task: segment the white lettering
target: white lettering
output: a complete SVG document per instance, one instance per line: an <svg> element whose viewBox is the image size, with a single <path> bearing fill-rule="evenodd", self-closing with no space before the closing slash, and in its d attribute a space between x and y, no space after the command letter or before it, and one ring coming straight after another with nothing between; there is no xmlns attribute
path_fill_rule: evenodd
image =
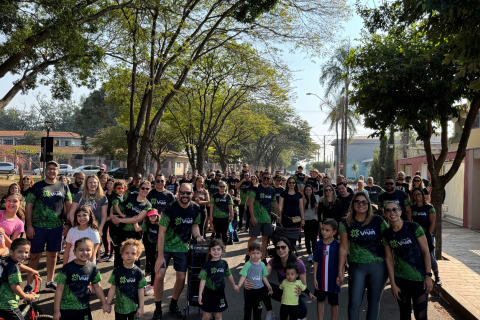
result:
<svg viewBox="0 0 480 320"><path fill-rule="evenodd" d="M270 199L273 197L270 195L265 195L265 199Z"/></svg>
<svg viewBox="0 0 480 320"><path fill-rule="evenodd" d="M261 277L252 277L252 281L257 281L261 280Z"/></svg>
<svg viewBox="0 0 480 320"><path fill-rule="evenodd" d="M217 273L224 273L224 269L222 268L218 268L217 271Z"/></svg>
<svg viewBox="0 0 480 320"><path fill-rule="evenodd" d="M399 246L412 244L412 243L411 239L407 238L405 239L403 239L398 242L398 244Z"/></svg>
<svg viewBox="0 0 480 320"><path fill-rule="evenodd" d="M193 223L193 219L191 218L186 218L188 219L183 219L182 221L183 223L192 224Z"/></svg>
<svg viewBox="0 0 480 320"><path fill-rule="evenodd" d="M126 279L127 283L134 283L136 281L135 278L128 278L130 279Z"/></svg>
<svg viewBox="0 0 480 320"><path fill-rule="evenodd" d="M372 229L368 229L370 230L360 231L360 233L362 236L369 235L374 235L376 234L374 230Z"/></svg>
<svg viewBox="0 0 480 320"><path fill-rule="evenodd" d="M52 196L62 196L62 193L59 191L54 191L53 193L52 191Z"/></svg>
<svg viewBox="0 0 480 320"><path fill-rule="evenodd" d="M89 280L89 276L87 275L82 275L79 279L79 280L88 281Z"/></svg>

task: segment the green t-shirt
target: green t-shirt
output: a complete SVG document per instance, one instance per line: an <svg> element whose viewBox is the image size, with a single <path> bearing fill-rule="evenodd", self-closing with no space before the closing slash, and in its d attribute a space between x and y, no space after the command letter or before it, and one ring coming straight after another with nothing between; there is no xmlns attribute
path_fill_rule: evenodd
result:
<svg viewBox="0 0 480 320"><path fill-rule="evenodd" d="M284 279L282 283L279 287L280 290L283 290L281 303L284 305L298 306L299 302L299 298L296 293L296 287L299 286L303 292L306 288L306 286L300 281L302 280L297 280L294 282L290 282L286 279Z"/></svg>
<svg viewBox="0 0 480 320"><path fill-rule="evenodd" d="M18 302L20 298L11 290L10 286L16 284L21 284L22 282L21 274L19 264L14 261L10 256L6 260L0 263L1 274L0 275L0 310L10 310L18 308Z"/></svg>
<svg viewBox="0 0 480 320"><path fill-rule="evenodd" d="M360 263L383 262L385 261L385 250L382 241L382 232L387 229L388 225L382 217L375 215L367 225L363 226L363 222L358 222L354 218L350 226L347 225L345 217L340 224L339 231L347 234L349 242L349 262Z"/></svg>
<svg viewBox="0 0 480 320"><path fill-rule="evenodd" d="M241 199L240 205L244 205L247 204L248 206L248 203L246 203L246 199L250 189L250 182L245 181L240 185L239 189L240 191L240 201Z"/></svg>
<svg viewBox="0 0 480 320"><path fill-rule="evenodd" d="M177 200L171 205L166 207L165 211L162 215L159 224L167 228L164 239L164 246L163 250L167 252L188 252L188 242L191 238L192 226L200 224L200 206L194 202L190 202L189 206L186 208L181 207Z"/></svg>
<svg viewBox="0 0 480 320"><path fill-rule="evenodd" d="M138 290L147 287L147 282L140 268L137 265L130 269L123 266L123 265L114 269L108 281L108 283L115 286L115 312L122 314L129 314L138 310L139 304Z"/></svg>
<svg viewBox="0 0 480 320"><path fill-rule="evenodd" d="M198 278L202 280L206 280L205 287L212 290L216 291L225 288L225 282L224 278L230 276L231 272L228 266L228 263L224 260L221 259L217 261L206 261L201 270L199 274Z"/></svg>
<svg viewBox="0 0 480 320"><path fill-rule="evenodd" d="M65 183L58 181L53 184L49 184L43 180L36 183L31 187L30 192L26 198L26 202L33 204L32 221L32 225L46 229L52 229L64 226L63 225L63 221L66 217L63 211L65 202L72 200L72 196L68 187Z"/></svg>
<svg viewBox="0 0 480 320"><path fill-rule="evenodd" d="M89 307L90 296L89 283L95 284L99 283L102 279L99 271L96 265L89 261L84 265L80 265L72 261L63 266L62 268L55 278L55 282L65 285L61 301L60 310L81 310Z"/></svg>
<svg viewBox="0 0 480 320"><path fill-rule="evenodd" d="M272 213L272 203L276 202L276 193L274 188L270 186L264 187L261 184L256 187L253 187L250 192L249 197L255 199L254 204L254 215L258 223L271 223L270 211Z"/></svg>
<svg viewBox="0 0 480 320"><path fill-rule="evenodd" d="M425 267L423 255L417 239L425 235L423 228L415 222L404 222L402 228L395 233L392 228L388 228L383 234L382 243L392 249L395 263L394 270L395 277L399 277L406 280L415 281L424 281L425 277Z"/></svg>
<svg viewBox="0 0 480 320"><path fill-rule="evenodd" d="M214 206L213 208L213 212L212 214L214 218L228 218L229 216L229 205L233 205L233 201L230 195L226 193L223 194L217 193L211 197L210 202Z"/></svg>
<svg viewBox="0 0 480 320"><path fill-rule="evenodd" d="M130 218L135 216L139 214L143 211L150 211L152 207L151 203L145 198L145 199L140 202L137 200L139 194L131 193L123 202L119 204L120 211L127 217L125 218ZM124 224L123 231L134 231L135 229L133 224Z"/></svg>

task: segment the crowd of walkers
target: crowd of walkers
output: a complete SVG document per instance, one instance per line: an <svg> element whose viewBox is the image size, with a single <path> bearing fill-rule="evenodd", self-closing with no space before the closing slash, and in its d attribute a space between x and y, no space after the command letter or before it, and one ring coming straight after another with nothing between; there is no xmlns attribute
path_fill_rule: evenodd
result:
<svg viewBox="0 0 480 320"><path fill-rule="evenodd" d="M213 312L217 320L228 307L224 291L226 277L237 293L243 285L244 319L260 320L264 305L267 320L274 320L272 300L281 302L279 319L301 319L307 316L307 297L317 301L318 319L323 319L325 299L330 304L332 320L338 317L338 295L348 273L348 319L358 319L366 290L368 303L367 320L378 319L381 297L388 280L399 306L401 319L410 319L412 308L416 319L427 319L428 294L432 290L434 273L436 285L441 285L434 250L435 209L429 202L430 183L417 172L408 184L404 172L399 172L396 178L386 177L383 187L375 185L372 177L361 178L354 189L349 187L345 178L339 174L334 185L331 178L313 169L308 176L301 165L293 176L285 177L282 172L251 171L245 164L240 174L209 170L205 174L185 173L178 183L176 176L150 175L145 180L140 173L125 181L109 177L103 165L97 175L76 174L71 182L66 176L58 176L58 164L52 160L46 165L45 179L34 183L32 176L24 175L20 164L20 182L12 184L1 201L0 222L0 254L10 254L2 264L4 271L0 276L0 285L9 284L8 294L0 297L0 317L7 319L24 319L17 311L19 297L32 300L33 281L40 259L45 251L47 261L46 290L55 292L54 319L92 319L87 295L95 292L101 301L104 312L110 313L112 300L116 295L115 319L132 319L143 316L144 295L154 295L155 309L153 320L163 319L162 303L166 270L172 259L175 272L175 282L168 309L175 317L184 317L177 301L184 288L188 262L189 241L203 242L206 238L210 239L206 261L199 276L201 280L198 301L204 313L203 319L208 320ZM248 232L245 261L237 283L222 255L233 242L239 242L238 232ZM99 284L101 276L96 265L105 261L113 262L115 268L109 282L112 286L106 298ZM298 256L297 250L302 238L299 230L303 230L308 262L314 265L314 283L307 283L305 263ZM298 230L298 237L273 236L280 228L284 230ZM60 252L64 252L62 270L55 278L55 266ZM27 284L23 290L16 289L21 281L20 272L27 272ZM145 249L146 264L142 267L138 258ZM278 282L267 279L274 269ZM275 245L268 261L268 247L271 242ZM28 266L21 264L29 255Z"/></svg>

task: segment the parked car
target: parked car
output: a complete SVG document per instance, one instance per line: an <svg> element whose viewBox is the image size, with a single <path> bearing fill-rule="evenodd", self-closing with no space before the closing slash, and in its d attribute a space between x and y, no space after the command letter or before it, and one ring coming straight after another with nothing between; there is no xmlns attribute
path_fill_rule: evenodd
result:
<svg viewBox="0 0 480 320"><path fill-rule="evenodd" d="M67 171L73 171L73 169L71 165L65 164L60 164L59 171L59 175L67 175ZM43 173L43 168L37 168L33 170L33 174L36 175L41 175L39 174Z"/></svg>
<svg viewBox="0 0 480 320"><path fill-rule="evenodd" d="M126 168L114 168L106 173L110 174L109 175L109 176L114 178L115 179L127 179L128 177L128 169Z"/></svg>
<svg viewBox="0 0 480 320"><path fill-rule="evenodd" d="M15 174L18 174L18 172L14 164L9 162L0 162L0 173L6 174L10 174L14 169Z"/></svg>
<svg viewBox="0 0 480 320"><path fill-rule="evenodd" d="M72 170L67 170L66 173L67 176L72 176L76 173L79 172L83 172L86 176L94 174L98 174L97 173L100 169L100 167L99 166L91 165L84 165Z"/></svg>

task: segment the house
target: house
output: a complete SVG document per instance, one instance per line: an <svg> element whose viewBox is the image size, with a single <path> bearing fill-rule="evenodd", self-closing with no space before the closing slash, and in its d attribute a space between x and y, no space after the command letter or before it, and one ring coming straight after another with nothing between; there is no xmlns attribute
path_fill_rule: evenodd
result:
<svg viewBox="0 0 480 320"><path fill-rule="evenodd" d="M446 195L444 203L444 219L463 227L476 230L480 230L480 215L477 210L480 206L480 197L476 194L480 187L480 137L479 114L474 122L466 150L466 155L457 172L450 182L445 186ZM443 174L449 170L455 157L463 126L466 116L466 112L462 111L459 118L450 120L454 126L454 130L453 134L449 139L449 151L441 172ZM397 160L397 165L402 171L414 173L419 170L423 177L429 177L426 158L424 153L417 156L411 156ZM438 150L433 153L440 153Z"/></svg>
<svg viewBox="0 0 480 320"><path fill-rule="evenodd" d="M71 132L60 132L50 131L49 136L54 138L54 146L61 146L70 147L74 146L79 147L81 146L81 137L79 134ZM0 131L0 145L24 145L25 133L29 131ZM46 132L39 131L39 133L44 133L46 137Z"/></svg>

